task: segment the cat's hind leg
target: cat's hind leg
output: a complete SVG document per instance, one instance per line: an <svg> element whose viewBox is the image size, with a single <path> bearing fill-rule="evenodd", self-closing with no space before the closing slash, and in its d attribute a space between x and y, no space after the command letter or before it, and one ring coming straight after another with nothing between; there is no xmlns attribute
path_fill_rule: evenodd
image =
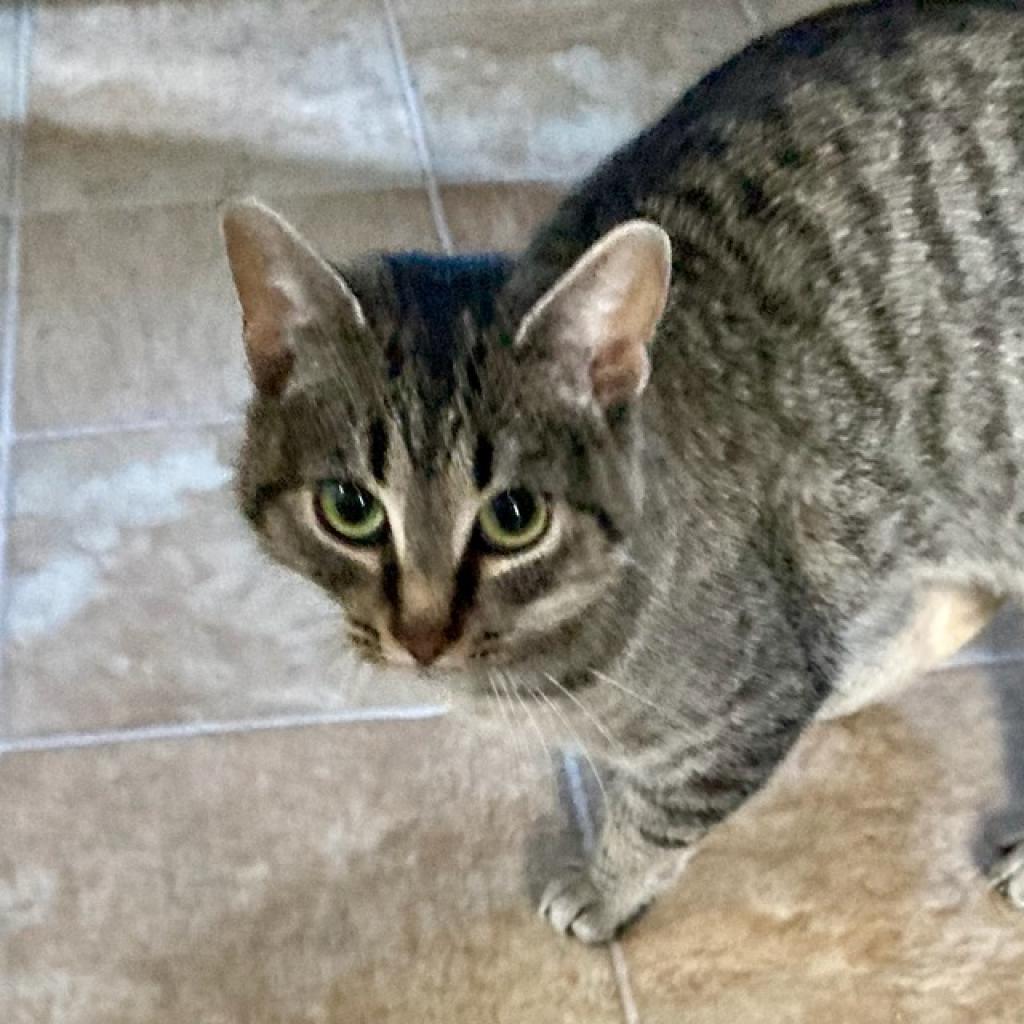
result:
<svg viewBox="0 0 1024 1024"><path fill-rule="evenodd" d="M991 620L1003 602L1003 598L976 585L934 584L920 585L910 592L897 590L880 598L875 607L853 626L845 644L849 654L849 665L837 682L832 695L819 712L819 719L833 719L851 715L872 704L897 694L913 681L936 667L979 634Z"/></svg>
<svg viewBox="0 0 1024 1024"><path fill-rule="evenodd" d="M1003 846L999 856L988 871L990 886L1006 898L1015 909L1024 911L1024 834L1019 834Z"/></svg>

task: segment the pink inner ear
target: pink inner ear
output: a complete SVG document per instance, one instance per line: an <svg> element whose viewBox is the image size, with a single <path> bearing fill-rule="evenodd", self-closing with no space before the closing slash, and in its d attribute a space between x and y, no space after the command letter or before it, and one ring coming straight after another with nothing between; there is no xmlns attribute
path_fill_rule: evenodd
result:
<svg viewBox="0 0 1024 1024"><path fill-rule="evenodd" d="M649 370L646 347L632 338L622 337L603 345L595 355L590 368L590 377L594 398L602 408L631 401L646 387Z"/></svg>
<svg viewBox="0 0 1024 1024"><path fill-rule="evenodd" d="M261 393L270 396L278 396L283 392L294 363L294 356L292 352L280 346L279 331L266 327L262 329L251 328L248 323L242 322L248 349L252 354L264 349L266 354L260 356L250 355L250 367L254 384ZM273 330L274 340L265 339L260 335L268 329Z"/></svg>
<svg viewBox="0 0 1024 1024"><path fill-rule="evenodd" d="M290 305L286 297L276 288L265 286L262 290L250 292L243 304L243 330L250 367L255 386L262 393L274 396L280 395L286 384L294 362L294 355L290 349L284 336L285 322Z"/></svg>

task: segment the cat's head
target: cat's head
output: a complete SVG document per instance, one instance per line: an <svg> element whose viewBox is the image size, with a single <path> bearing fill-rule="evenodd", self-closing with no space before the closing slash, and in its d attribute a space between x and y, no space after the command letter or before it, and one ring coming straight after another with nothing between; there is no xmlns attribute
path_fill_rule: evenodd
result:
<svg viewBox="0 0 1024 1024"><path fill-rule="evenodd" d="M226 205L222 217L228 257L243 313L245 345L254 388L237 481L242 509L274 557L317 582L342 606L353 646L371 661L454 669L563 661L567 647L605 601L623 567L643 496L636 405L648 380L648 347L666 300L670 262L667 237L653 224L634 220L603 237L537 299L525 298L514 261L497 256L447 257L407 254L372 256L341 269L328 263L278 216L251 199Z"/></svg>

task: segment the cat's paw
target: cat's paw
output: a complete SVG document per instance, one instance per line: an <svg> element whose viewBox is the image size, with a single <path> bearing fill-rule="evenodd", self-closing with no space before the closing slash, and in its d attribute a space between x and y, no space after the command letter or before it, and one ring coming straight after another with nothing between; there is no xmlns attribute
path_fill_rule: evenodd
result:
<svg viewBox="0 0 1024 1024"><path fill-rule="evenodd" d="M1004 896L1011 905L1017 909L1024 911L1024 836L1018 836L1012 841L1004 845L998 858L990 868L988 874L990 885Z"/></svg>
<svg viewBox="0 0 1024 1024"><path fill-rule="evenodd" d="M595 945L610 942L626 927L638 918L646 908L646 904L633 905L611 893L605 893L595 884L585 867L576 866L567 869L548 884L540 901L539 912L560 934L570 935L587 944Z"/></svg>

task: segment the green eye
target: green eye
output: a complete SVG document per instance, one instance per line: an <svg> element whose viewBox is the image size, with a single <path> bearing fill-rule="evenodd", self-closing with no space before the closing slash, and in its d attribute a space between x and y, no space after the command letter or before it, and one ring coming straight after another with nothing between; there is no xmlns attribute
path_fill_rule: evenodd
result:
<svg viewBox="0 0 1024 1024"><path fill-rule="evenodd" d="M386 514L380 501L362 487L350 481L326 480L318 485L315 495L315 508L318 520L326 531L351 543L360 544L374 544L383 537L387 524Z"/></svg>
<svg viewBox="0 0 1024 1024"><path fill-rule="evenodd" d="M550 517L549 509L545 499L525 488L515 487L498 493L481 509L478 519L481 537L488 547L498 552L509 553L524 549L539 540L546 530Z"/></svg>

